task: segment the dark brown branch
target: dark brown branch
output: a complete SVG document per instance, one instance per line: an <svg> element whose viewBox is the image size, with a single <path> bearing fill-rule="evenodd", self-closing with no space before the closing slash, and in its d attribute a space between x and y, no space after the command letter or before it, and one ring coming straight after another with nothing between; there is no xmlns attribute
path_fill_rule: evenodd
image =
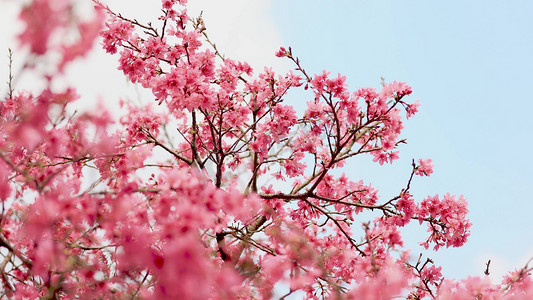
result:
<svg viewBox="0 0 533 300"><path fill-rule="evenodd" d="M0 247L4 247L7 249L21 260L27 267L31 269L32 266L32 262L21 253L5 238L3 234L0 234Z"/></svg>
<svg viewBox="0 0 533 300"><path fill-rule="evenodd" d="M321 212L325 217L334 222L334 223L337 227L348 240L350 243L363 257L366 256L366 253L360 249L358 245L354 242L353 238L348 234L336 218L331 217L327 211L309 201L305 200L306 203L315 209Z"/></svg>
<svg viewBox="0 0 533 300"><path fill-rule="evenodd" d="M487 263L486 264L486 268L484 272L485 275L490 275L489 267L490 267L491 260L489 259Z"/></svg>
<svg viewBox="0 0 533 300"><path fill-rule="evenodd" d="M169 153L179 160L180 160L190 165L192 164L192 160L185 157L177 153L169 148L165 145L158 141L151 133L147 132L147 137L150 139L147 139L147 142L152 143L162 148Z"/></svg>

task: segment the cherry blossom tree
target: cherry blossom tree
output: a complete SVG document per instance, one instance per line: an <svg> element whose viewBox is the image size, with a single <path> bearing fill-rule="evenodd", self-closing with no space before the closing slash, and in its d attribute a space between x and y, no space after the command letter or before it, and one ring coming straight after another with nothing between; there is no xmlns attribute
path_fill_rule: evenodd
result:
<svg viewBox="0 0 533 300"><path fill-rule="evenodd" d="M254 70L246 63L225 57L210 39L201 16L187 15L186 0L163 0L160 19L145 24L114 11L96 0L92 11L80 11L73 0L31 0L21 8L19 17L25 26L17 39L31 52L32 62L24 67L38 76L46 88L34 93L16 89L11 75L0 105L0 199L3 205L0 220L0 273L3 297L21 299L47 298L130 299L269 299L282 290L282 298L297 293L311 299L388 299L402 297L413 299L532 299L531 265L511 273L498 285L486 277L471 277L459 281L443 278L440 267L429 258L410 254L403 246L401 228L412 221L428 228L427 238L420 243L426 248L460 247L467 241L470 225L466 199L448 194L415 199L411 192L418 178L432 175L432 159L414 159L402 189L391 199L382 199L369 182L349 178L342 170L347 161L370 155L379 164L391 163L399 157L404 122L415 114L420 103L407 100L412 91L406 83L393 81L376 88L348 90L345 76L328 73L310 74L291 48L281 48L275 55L292 63L293 71L279 75L270 69ZM129 80L151 91L155 100L145 107L122 101L123 115L116 122L105 108L77 115L68 108L79 98L74 87L58 88L59 76L72 61L81 59L96 43L118 58L118 67ZM307 90L311 96L297 109L289 104L289 92L299 89Z"/></svg>

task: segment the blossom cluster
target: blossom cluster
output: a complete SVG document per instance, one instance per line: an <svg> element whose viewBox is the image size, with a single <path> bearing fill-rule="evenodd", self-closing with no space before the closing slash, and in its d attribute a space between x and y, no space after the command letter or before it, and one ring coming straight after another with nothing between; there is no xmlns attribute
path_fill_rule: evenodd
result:
<svg viewBox="0 0 533 300"><path fill-rule="evenodd" d="M0 196L1 205L0 232L2 297L22 299L118 298L175 299L270 299L281 290L286 296L299 292L309 299L389 299L405 296L411 299L433 298L446 299L527 299L533 296L529 266L512 273L500 284L493 284L485 277L472 277L459 281L443 278L440 267L430 259L414 261L403 245L401 229L412 221L427 225L429 237L420 243L427 248L462 247L470 233L467 204L463 196L437 195L418 200L413 197L414 175L429 176L434 172L432 159L414 161L404 188L386 200L371 184L339 172L351 158L369 155L380 165L393 162L398 158L404 121L417 113L419 102L407 102L412 88L403 82L383 83L381 88L361 88L350 92L344 75L326 72L310 75L290 48L281 48L275 55L294 64L294 70L280 75L268 68L256 74L249 64L227 58L210 41L202 18L188 15L185 0L163 0L160 19L147 25L115 12L97 0L91 15L78 13L75 0L31 0L19 13L25 27L18 40L42 61L50 60L55 68L41 78L47 87L37 94L11 89L0 103ZM69 63L85 55L99 35L104 51L117 57L118 68L131 81L153 92L153 103L141 107L124 102L124 115L116 122L104 108L75 116L67 109L79 97L73 88L58 90L54 84ZM290 91L300 89L309 91L302 114L288 101ZM61 38L68 35L80 37L73 43Z"/></svg>

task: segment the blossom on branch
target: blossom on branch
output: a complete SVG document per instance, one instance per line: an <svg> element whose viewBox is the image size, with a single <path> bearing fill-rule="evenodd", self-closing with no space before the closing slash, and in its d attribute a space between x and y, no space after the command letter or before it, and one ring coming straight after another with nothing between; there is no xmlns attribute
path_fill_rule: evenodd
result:
<svg viewBox="0 0 533 300"><path fill-rule="evenodd" d="M311 76L291 48L281 47L275 55L292 63L295 70L280 75L268 68L257 73L245 62L226 58L209 38L202 16L188 16L186 1L162 0L161 16L151 24L115 12L97 0L95 10L82 18L74 0L32 0L20 10L24 26L19 42L44 59L56 56L54 73L41 76L47 87L34 94L13 89L3 98L0 107L0 197L3 207L0 219L0 261L1 298L90 299L264 299L296 293L310 299L392 299L404 296L411 298L459 299L463 297L512 299L531 298L533 294L529 266L510 274L500 286L476 276L457 282L443 277L442 267L420 255L415 263L403 243L402 228L413 221L426 225L429 235L421 244L426 248L461 247L470 235L467 202L463 197L447 194L415 199L414 186L420 184L413 175L428 176L434 172L432 159L414 161L403 188L387 198L369 182L352 178L341 171L350 160L369 155L380 165L398 160L404 122L418 111L418 102L410 103L411 86L401 82L383 83L382 89L362 88L350 92L345 75L324 71ZM82 58L100 35L104 51L117 57L118 69L131 81L151 91L153 103L140 107L124 101L122 116L116 122L105 108L75 116L66 107L78 98L74 88L57 89L59 75L68 63ZM313 91L302 110L287 100L289 92L300 89ZM74 32L79 38L72 44L61 37ZM104 11L108 18L101 28Z"/></svg>

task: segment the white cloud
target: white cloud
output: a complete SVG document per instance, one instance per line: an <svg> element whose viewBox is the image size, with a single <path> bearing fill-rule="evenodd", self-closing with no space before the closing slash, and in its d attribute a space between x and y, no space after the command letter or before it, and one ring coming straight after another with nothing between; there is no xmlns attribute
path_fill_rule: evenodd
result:
<svg viewBox="0 0 533 300"><path fill-rule="evenodd" d="M270 1L235 0L231 1L209 0L192 0L189 4L189 11L191 16L197 16L203 11L203 18L206 24L208 34L219 50L228 57L246 61L254 68L256 74L262 71L265 66L271 66L275 71L280 72L288 70L288 65L286 60L275 57L275 52L283 45L281 35L276 24L269 15L269 11Z"/></svg>

